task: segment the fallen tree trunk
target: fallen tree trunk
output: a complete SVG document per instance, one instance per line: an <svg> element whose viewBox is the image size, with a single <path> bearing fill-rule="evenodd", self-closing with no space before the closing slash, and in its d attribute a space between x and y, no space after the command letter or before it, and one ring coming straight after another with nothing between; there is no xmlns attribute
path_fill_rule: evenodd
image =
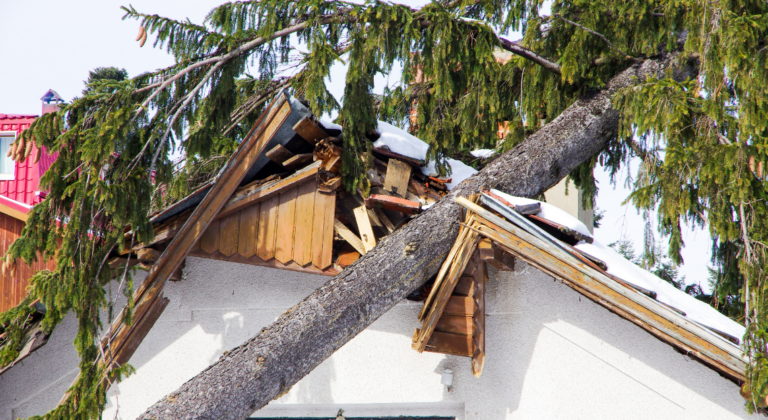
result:
<svg viewBox="0 0 768 420"><path fill-rule="evenodd" d="M610 98L620 89L632 85L650 76L663 77L666 70L672 67L673 56L664 56L629 68L612 79L602 90L586 95L532 136L494 161L427 211L387 237L368 253L280 317L276 322L242 345L229 352L218 361L146 411L140 419L243 419L285 392L332 354L437 272L458 233L459 208L454 202L454 196L463 196L489 188L496 188L514 195L531 197L542 193L554 185L577 166L596 154L616 135L619 115L611 106ZM678 71L674 78L685 79L686 71Z"/></svg>

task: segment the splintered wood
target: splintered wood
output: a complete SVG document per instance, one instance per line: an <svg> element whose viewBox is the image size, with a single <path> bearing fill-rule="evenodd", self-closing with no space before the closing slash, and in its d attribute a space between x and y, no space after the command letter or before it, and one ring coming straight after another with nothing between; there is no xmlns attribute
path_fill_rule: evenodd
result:
<svg viewBox="0 0 768 420"><path fill-rule="evenodd" d="M419 319L423 321L422 327L414 332L413 348L420 352L427 351L471 357L473 373L478 377L482 372L485 353L485 283L487 279L487 272L481 254L477 249L480 236L472 229L462 225L456 241L440 269L430 292L419 315ZM474 227L477 223L473 214L468 212L465 224Z"/></svg>

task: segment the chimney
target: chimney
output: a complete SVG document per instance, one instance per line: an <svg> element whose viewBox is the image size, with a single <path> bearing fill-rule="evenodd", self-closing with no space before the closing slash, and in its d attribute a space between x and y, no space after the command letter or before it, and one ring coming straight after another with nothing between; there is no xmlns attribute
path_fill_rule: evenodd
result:
<svg viewBox="0 0 768 420"><path fill-rule="evenodd" d="M58 93L51 89L49 89L44 95L41 99L42 103L42 114L45 114L58 111L60 104L64 102Z"/></svg>

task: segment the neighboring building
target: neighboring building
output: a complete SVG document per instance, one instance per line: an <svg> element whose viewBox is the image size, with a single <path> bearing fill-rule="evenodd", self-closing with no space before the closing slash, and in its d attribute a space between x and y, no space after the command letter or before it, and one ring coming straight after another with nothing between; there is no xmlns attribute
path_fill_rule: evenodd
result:
<svg viewBox="0 0 768 420"><path fill-rule="evenodd" d="M0 114L0 255L4 255L15 239L19 237L30 209L45 197L45 192L39 189L40 179L56 158L56 154L51 154L44 148L38 152L37 146L33 145L30 155L22 162L16 162L8 155L10 146L21 132L30 126L37 116L31 115ZM31 266L17 262L15 270L0 274L0 313L17 305L25 297L28 280L34 272L56 266L53 261L44 262L40 260ZM43 97L43 114L54 111L62 100L56 92L49 90Z"/></svg>
<svg viewBox="0 0 768 420"><path fill-rule="evenodd" d="M540 210L513 229L520 246L504 241L494 242L492 258L477 251L450 295L474 310L444 309L440 321L452 316L466 319L469 331L438 322L424 354L412 349L422 303L406 300L398 304L295 385L290 391L251 416L255 419L332 419L341 411L346 418L490 419L571 418L735 419L748 417L739 390L745 367L736 336L743 329L708 306L633 271L615 259L587 257L586 227L542 203ZM111 389L105 418L133 418L267 326L367 250L369 243L385 236L392 219L449 188L472 173L457 164L452 182L422 177L431 170L420 166L422 145L407 134L380 123L381 138L374 144L379 159L369 176L382 197L370 198L385 207L368 210L358 199L337 189L338 150L329 139L318 141L333 131L327 124L317 126L293 100L291 113L265 149L272 162L256 159L252 167L238 167L251 142L245 141L216 182L154 216L159 240L145 248L172 250L178 261L160 260L137 293L137 311L148 308L132 327L117 326L112 346L120 362L129 360L138 372ZM71 314L52 334L48 343L0 375L0 420L39 415L53 408L77 375L78 358L71 343L78 324ZM318 161L306 161L295 172L281 179L262 180L299 158L303 140L313 143ZM209 228L193 234L187 248L170 248L170 238L186 238L188 228L201 223ZM448 354L439 337L459 338L467 345ZM168 283L156 273L173 273L189 251L183 275ZM228 190L223 187L237 171L252 173ZM222 211L210 215L210 225L198 209L221 204ZM625 269L624 279L612 272L616 266ZM327 237L328 220L333 220L333 237ZM472 376L478 360L482 376Z"/></svg>

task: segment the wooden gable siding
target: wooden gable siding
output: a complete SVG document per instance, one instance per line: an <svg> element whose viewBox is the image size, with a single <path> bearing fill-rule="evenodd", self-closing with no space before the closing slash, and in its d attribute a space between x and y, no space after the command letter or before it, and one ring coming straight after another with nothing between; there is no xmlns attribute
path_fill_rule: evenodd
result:
<svg viewBox="0 0 768 420"><path fill-rule="evenodd" d="M29 279L39 270L55 268L55 261L51 260L45 262L40 259L30 266L17 261L15 270L8 270L4 273L0 272L0 312L6 311L16 306L26 297L27 293L26 288L29 283ZM24 226L24 222L8 215L0 213L0 255L4 254L15 240L19 237Z"/></svg>
<svg viewBox="0 0 768 420"><path fill-rule="evenodd" d="M312 177L265 199L213 221L203 234L190 255L206 258L293 270L332 275L338 273L332 267L332 254L336 193L319 190L316 177Z"/></svg>

